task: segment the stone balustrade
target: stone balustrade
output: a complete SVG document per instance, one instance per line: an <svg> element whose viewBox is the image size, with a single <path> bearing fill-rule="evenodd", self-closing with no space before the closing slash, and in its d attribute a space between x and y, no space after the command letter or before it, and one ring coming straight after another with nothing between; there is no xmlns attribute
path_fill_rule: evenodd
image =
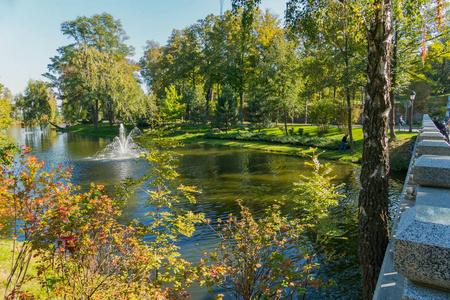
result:
<svg viewBox="0 0 450 300"><path fill-rule="evenodd" d="M450 299L450 146L436 127L428 115L424 115L422 127L419 134L410 164L401 200L396 214L391 241L386 252L385 258L375 294L373 299L409 299L413 300L426 299Z"/></svg>

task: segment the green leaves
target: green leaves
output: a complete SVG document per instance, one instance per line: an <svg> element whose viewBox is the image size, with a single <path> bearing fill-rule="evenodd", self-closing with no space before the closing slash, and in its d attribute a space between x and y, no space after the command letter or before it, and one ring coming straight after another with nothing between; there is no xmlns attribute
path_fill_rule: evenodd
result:
<svg viewBox="0 0 450 300"><path fill-rule="evenodd" d="M216 108L217 113L216 116L216 123L218 126L225 127L226 132L232 126L236 124L238 117L238 104L237 99L230 85L226 85L223 89L221 94L218 100Z"/></svg>
<svg viewBox="0 0 450 300"><path fill-rule="evenodd" d="M148 197L147 206L150 210L142 220L136 220L138 226L143 233L151 237L151 241L146 244L159 256L158 264L154 265L152 282L156 285L163 284L173 293L183 294L184 289L200 276L196 270L197 266L191 267L189 263L180 258L179 248L176 244L182 236L191 237L195 230L195 224L203 221L203 214L198 214L179 208L177 204L184 200L195 203L195 197L191 194L199 192L195 187L182 185L176 186L175 181L178 176L176 169L177 158L178 154L171 151L178 143L168 138L163 137L166 128L161 126L156 128L151 132L152 138L147 141L148 153L144 154L140 159L147 161L149 166L143 177L134 181L130 180L126 182L120 196L129 195L135 190L144 191Z"/></svg>
<svg viewBox="0 0 450 300"><path fill-rule="evenodd" d="M56 100L48 84L38 80L36 81L30 80L24 94L16 97L16 105L22 110L24 123L28 126L43 125L47 125L50 120L50 122L54 121L56 114Z"/></svg>
<svg viewBox="0 0 450 300"><path fill-rule="evenodd" d="M210 258L214 263L210 268L209 284L215 284L226 290L231 294L244 299L288 299L294 295L300 295L304 293L308 285L313 285L319 287L326 287L319 278L315 278L311 272L318 267L309 255L310 247L303 237L304 226L297 220L289 220L280 213L279 206L275 205L267 209L263 218L255 219L248 208L244 207L241 201L237 201L241 208L241 217L237 218L232 216L224 223L218 220L217 230L213 228L221 239L220 246L216 248L215 252L210 253Z"/></svg>

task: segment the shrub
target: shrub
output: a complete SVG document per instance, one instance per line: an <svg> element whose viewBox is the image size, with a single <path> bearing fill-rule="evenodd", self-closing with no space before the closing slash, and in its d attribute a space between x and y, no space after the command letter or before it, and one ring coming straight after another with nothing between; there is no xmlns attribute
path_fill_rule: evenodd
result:
<svg viewBox="0 0 450 300"><path fill-rule="evenodd" d="M212 264L210 270L216 285L238 299L292 299L292 297L298 297L306 292L308 287L312 287L316 289L329 286L313 274L320 267L309 256L312 251L303 234L307 225L302 224L296 220L289 220L281 215L278 204L266 210L266 216L260 219L255 219L249 209L243 206L241 201L237 201L242 210L240 219L232 216L226 221L218 220L217 229L211 227L218 235L222 241L216 251L210 253ZM218 295L215 299L220 299L225 295Z"/></svg>
<svg viewBox="0 0 450 300"><path fill-rule="evenodd" d="M306 133L300 136L270 135L263 133L241 132L243 133L217 134L208 133L203 136L206 139L218 139L231 140L254 141L258 141L271 143L278 144L287 144L303 146L323 148L325 149L336 150L339 148L339 143L341 138L337 136L333 137L313 136L311 137Z"/></svg>

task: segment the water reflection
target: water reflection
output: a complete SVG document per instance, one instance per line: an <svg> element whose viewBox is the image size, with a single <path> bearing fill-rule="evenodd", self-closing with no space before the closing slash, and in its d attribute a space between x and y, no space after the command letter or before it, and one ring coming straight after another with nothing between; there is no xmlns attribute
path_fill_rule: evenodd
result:
<svg viewBox="0 0 450 300"><path fill-rule="evenodd" d="M243 199L258 215L273 201L291 193L293 189L292 183L299 180L301 174L306 175L311 172L311 168L305 165L305 159L240 149L233 149L193 145L180 149L179 182L185 185L194 185L203 191L197 197L197 204L191 204L186 201L179 205L195 212L202 212L210 219L225 218L231 213L236 215L240 212L235 199ZM126 160L94 161L87 159L105 147L112 140L51 131L47 128L42 131L27 131L21 128L13 127L8 132L10 136L16 138L17 142L34 148L34 155L50 164L74 165L72 183L87 189L91 182L104 185L109 192L124 179L130 177L139 178L148 166L146 161ZM336 241L334 246L338 256L331 262L324 261L319 274L325 278L334 278L338 283L337 287L310 296L307 298L348 299L360 298L360 280L357 251L357 228L356 224L357 200L360 187L358 180L359 167L354 165L332 163L335 184L345 183L340 192L347 196L333 213L337 219L347 221L342 224L347 239ZM200 225L192 238L183 240L181 244L183 256L188 260L195 261L202 257L203 249L211 249L217 244L217 237L206 225ZM121 217L122 223L136 218L143 217L148 209L146 195L138 193L127 202ZM395 205L397 197L401 191L403 178L391 179L391 206ZM191 299L209 299L206 292L201 289L192 289ZM285 210L285 214L296 214L289 202Z"/></svg>

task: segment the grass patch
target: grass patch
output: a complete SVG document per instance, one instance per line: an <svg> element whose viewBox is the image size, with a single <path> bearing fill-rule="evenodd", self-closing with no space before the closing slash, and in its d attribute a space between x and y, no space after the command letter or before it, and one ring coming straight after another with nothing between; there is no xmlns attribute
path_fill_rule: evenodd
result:
<svg viewBox="0 0 450 300"><path fill-rule="evenodd" d="M0 295L4 296L8 276L9 276L11 268L11 262L13 245L13 241L8 239L0 239ZM37 295L41 297L47 296L46 295L45 291L41 289L40 284L35 279L31 279L24 284L21 291L27 291L32 292ZM32 259L28 271L28 275L35 276L37 272L34 258Z"/></svg>
<svg viewBox="0 0 450 300"><path fill-rule="evenodd" d="M62 132L69 132L76 133L82 135L94 136L101 137L110 137L112 138L119 135L119 124L114 124L112 130L109 127L109 123L99 123L99 128L95 131L92 124L78 124L64 129ZM129 133L134 127L130 124L124 124L126 129Z"/></svg>
<svg viewBox="0 0 450 300"><path fill-rule="evenodd" d="M411 141L415 141L418 135L411 136L412 134L400 132L401 133L397 133L397 139L389 143L390 155L389 157L391 170L394 171L405 171L409 168L409 164L411 159L412 152L414 148L414 143ZM405 135L408 138L401 138Z"/></svg>

